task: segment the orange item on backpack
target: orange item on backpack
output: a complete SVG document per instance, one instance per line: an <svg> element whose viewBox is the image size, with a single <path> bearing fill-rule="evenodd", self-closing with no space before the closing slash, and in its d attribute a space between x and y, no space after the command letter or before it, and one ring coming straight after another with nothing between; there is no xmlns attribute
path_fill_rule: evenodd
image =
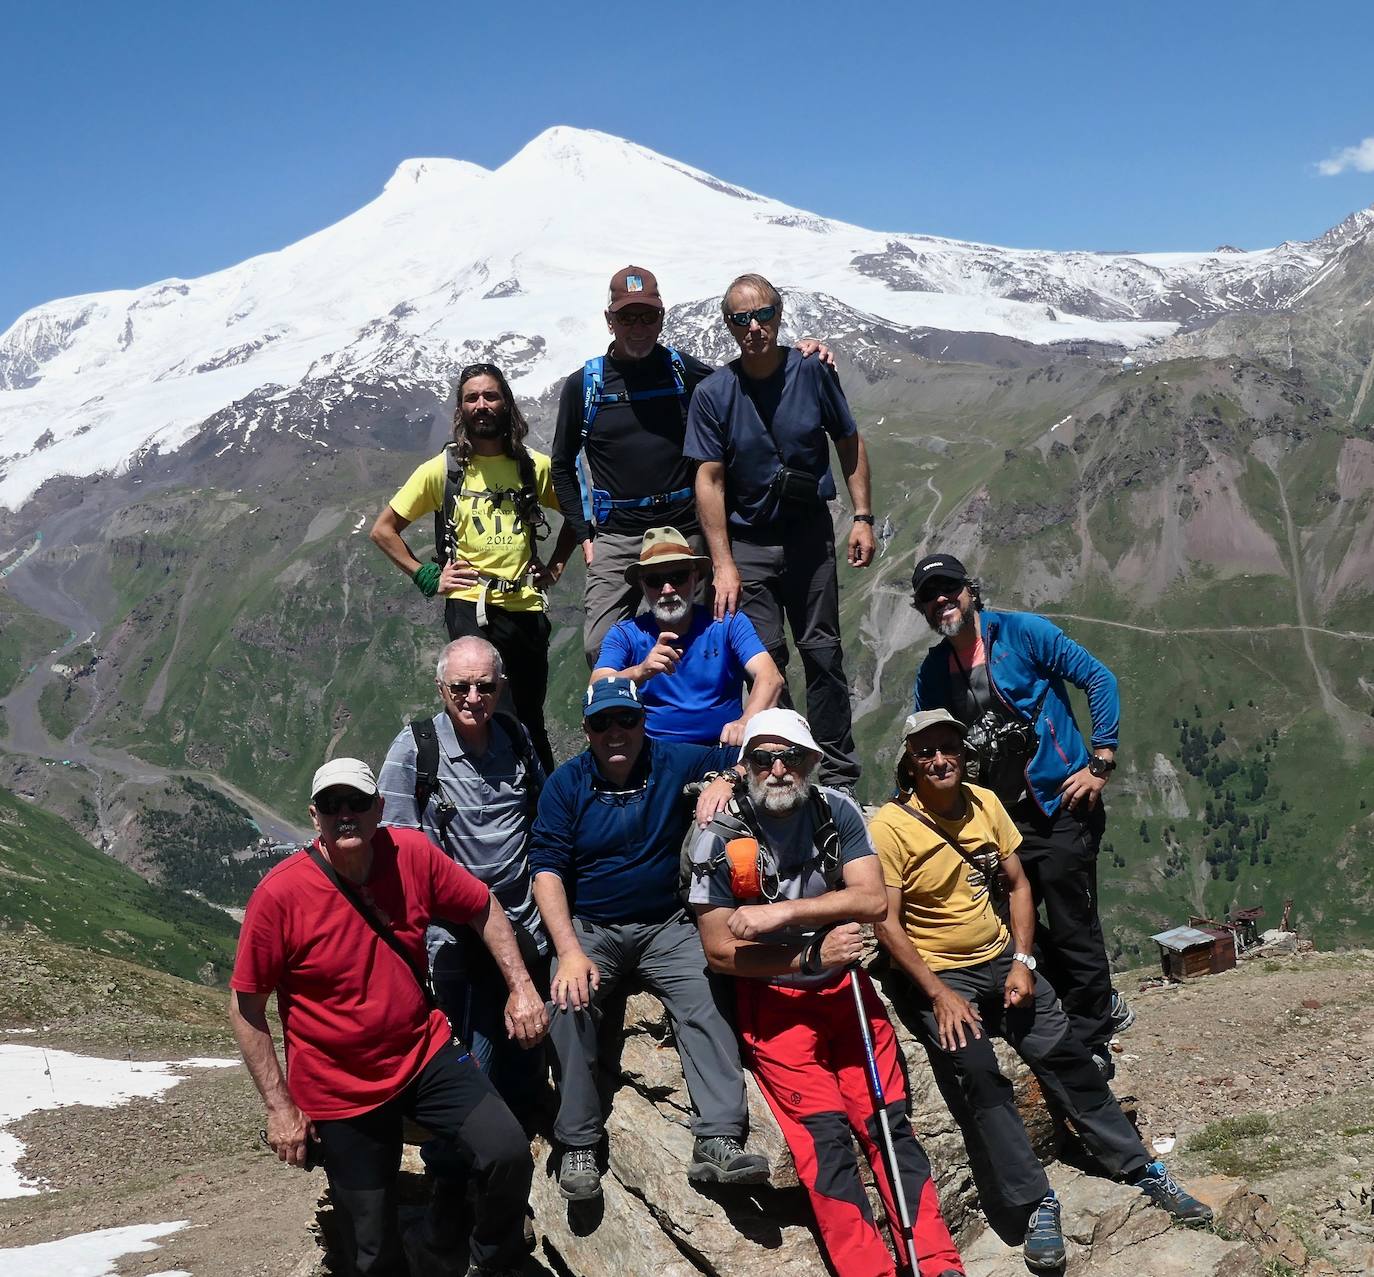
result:
<svg viewBox="0 0 1374 1277"><path fill-rule="evenodd" d="M752 837L740 837L726 841L724 850L730 869L730 881L732 894L738 899L755 899L763 893L759 868L759 841Z"/></svg>

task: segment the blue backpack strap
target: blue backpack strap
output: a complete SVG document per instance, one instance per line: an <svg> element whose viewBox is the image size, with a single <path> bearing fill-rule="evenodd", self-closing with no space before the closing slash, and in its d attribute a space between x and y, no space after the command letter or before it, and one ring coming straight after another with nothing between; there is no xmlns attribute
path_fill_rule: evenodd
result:
<svg viewBox="0 0 1374 1277"><path fill-rule="evenodd" d="M583 372L583 413L581 433L581 444L585 445L602 401L604 386L604 356L597 356L585 362Z"/></svg>
<svg viewBox="0 0 1374 1277"><path fill-rule="evenodd" d="M685 397L687 393L685 360L675 348L665 348L669 358L671 371L674 379L676 395L680 397Z"/></svg>

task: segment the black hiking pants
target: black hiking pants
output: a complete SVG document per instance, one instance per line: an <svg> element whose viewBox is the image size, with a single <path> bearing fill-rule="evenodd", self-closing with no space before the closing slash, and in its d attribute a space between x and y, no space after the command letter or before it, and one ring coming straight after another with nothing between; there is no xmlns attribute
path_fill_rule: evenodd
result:
<svg viewBox="0 0 1374 1277"><path fill-rule="evenodd" d="M468 1244L472 1263L496 1269L520 1267L524 1259L523 1220L534 1167L523 1129L465 1049L448 1042L401 1094L376 1108L351 1118L316 1121L332 1197L351 1220L354 1242L354 1271L361 1277L407 1277L408 1267L401 1247L396 1220L396 1182L402 1150L403 1117L409 1117L463 1148L478 1186L475 1224Z"/></svg>
<svg viewBox="0 0 1374 1277"><path fill-rule="evenodd" d="M450 640L472 636L485 638L500 652L506 673L506 689L498 707L515 716L528 730L535 750L547 775L553 773L555 763L545 724L544 708L549 676L548 651L551 625L543 611L509 612L488 600L486 627L478 625L476 603L468 600L448 599L445 606L445 622Z"/></svg>
<svg viewBox="0 0 1374 1277"><path fill-rule="evenodd" d="M1057 992L1077 1038L1093 1053L1104 1053L1111 1036L1110 1011L1112 980L1098 908L1097 862L1106 816L1100 801L1087 811L1081 801L1075 813L1061 806L1053 816L1046 816L1032 801L1024 799L1010 810L1023 841L1017 852L1038 908L1043 907L1044 920L1037 919L1037 941L1043 972Z"/></svg>

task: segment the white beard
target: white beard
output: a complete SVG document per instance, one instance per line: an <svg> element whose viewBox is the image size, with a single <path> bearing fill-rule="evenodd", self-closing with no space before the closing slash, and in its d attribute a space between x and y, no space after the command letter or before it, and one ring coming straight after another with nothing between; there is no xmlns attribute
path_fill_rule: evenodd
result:
<svg viewBox="0 0 1374 1277"><path fill-rule="evenodd" d="M670 598L660 597L652 609L652 614L661 627L674 627L689 616L693 605L691 600L681 595L675 595Z"/></svg>
<svg viewBox="0 0 1374 1277"><path fill-rule="evenodd" d="M769 784L769 776L762 779L751 773L749 780L749 795L755 806L773 816L787 816L798 810L808 799L811 787L809 778L800 778L788 786Z"/></svg>

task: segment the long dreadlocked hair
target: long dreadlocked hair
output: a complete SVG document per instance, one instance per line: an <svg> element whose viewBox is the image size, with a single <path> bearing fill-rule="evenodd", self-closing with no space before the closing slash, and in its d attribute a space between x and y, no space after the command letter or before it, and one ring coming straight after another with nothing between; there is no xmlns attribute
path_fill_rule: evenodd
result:
<svg viewBox="0 0 1374 1277"><path fill-rule="evenodd" d="M529 459L524 441L528 433L528 424L503 373L496 365L489 363L478 363L462 368L457 385L457 401L454 414L453 439L455 456L460 468L465 468L471 455L471 446L461 408L463 386L470 380L478 376L490 376L496 381L503 397L507 413L506 435L504 441L505 450L524 468Z"/></svg>

